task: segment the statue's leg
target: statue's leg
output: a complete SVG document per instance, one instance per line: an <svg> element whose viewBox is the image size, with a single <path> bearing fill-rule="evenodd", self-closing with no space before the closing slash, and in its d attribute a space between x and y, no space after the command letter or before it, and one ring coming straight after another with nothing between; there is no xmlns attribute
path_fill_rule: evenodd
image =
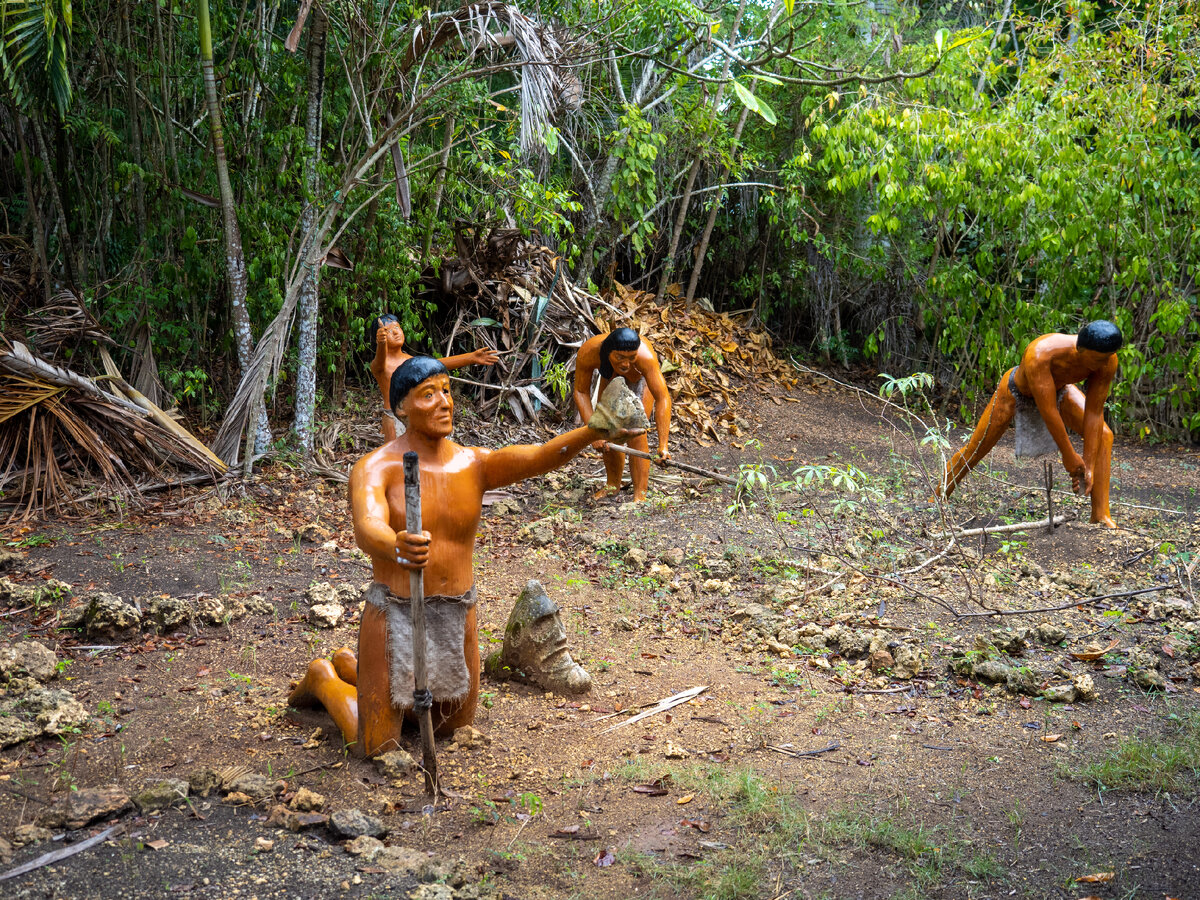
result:
<svg viewBox="0 0 1200 900"><path fill-rule="evenodd" d="M358 684L359 728L357 732L358 746L363 754L372 756L399 748L404 713L393 705L391 693L386 614L376 605L368 602L364 608L360 628L357 672Z"/></svg>
<svg viewBox="0 0 1200 900"><path fill-rule="evenodd" d="M625 455L613 450L606 449L602 452L606 475L606 485L595 493L594 497L598 499L620 491L624 465Z"/></svg>
<svg viewBox="0 0 1200 900"><path fill-rule="evenodd" d="M315 660L310 663L303 679L292 691L288 699L289 705L297 708L310 707L317 705L323 706L333 719L347 744L352 744L357 740L358 726L358 709L356 686L339 677L334 665L325 660Z"/></svg>
<svg viewBox="0 0 1200 900"><path fill-rule="evenodd" d="M997 388L984 411L968 443L953 455L947 464L943 481L934 492L938 496L949 496L958 484L992 449L1009 426L1014 416L1016 405L1008 387L1009 370L1003 375Z"/></svg>
<svg viewBox="0 0 1200 900"><path fill-rule="evenodd" d="M338 676L344 681L352 685L357 685L357 659L353 651L346 646L333 653L332 664Z"/></svg>
<svg viewBox="0 0 1200 900"><path fill-rule="evenodd" d="M1093 472L1093 479L1091 495L1092 507L1090 522L1110 528L1116 528L1116 524L1111 517L1109 496L1113 434L1106 422L1102 427L1100 438L1101 443ZM1067 385L1059 408L1064 424L1071 430L1082 436L1083 432L1086 398L1083 392L1075 385Z"/></svg>
<svg viewBox="0 0 1200 900"><path fill-rule="evenodd" d="M634 491L634 502L639 502L645 500L648 487L650 464L649 460L630 455L629 462ZM649 453L649 446L647 436L643 434L630 439L627 446Z"/></svg>
<svg viewBox="0 0 1200 900"><path fill-rule="evenodd" d="M463 652L469 679L469 689L466 696L455 701L435 702L432 712L432 717L436 734L440 736L449 735L457 728L473 723L477 707L480 685L480 656L478 642L476 607L472 606L467 612L464 630Z"/></svg>

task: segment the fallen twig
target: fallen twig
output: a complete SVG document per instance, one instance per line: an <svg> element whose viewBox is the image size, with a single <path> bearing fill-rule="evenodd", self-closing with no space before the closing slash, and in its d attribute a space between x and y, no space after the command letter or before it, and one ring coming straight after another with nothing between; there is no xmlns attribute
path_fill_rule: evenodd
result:
<svg viewBox="0 0 1200 900"><path fill-rule="evenodd" d="M999 534L1047 527L1050 523L1048 517L1039 520L1022 522L999 526L990 526L968 529L961 529L952 533L942 532L935 536L957 538L987 534ZM1076 515L1064 515L1054 517L1054 525L1056 526L1075 519Z"/></svg>
<svg viewBox="0 0 1200 900"><path fill-rule="evenodd" d="M685 690L658 701L653 707L645 711L607 728L602 733L607 733L618 728L623 727L674 707L694 698L708 688L702 685Z"/></svg>
<svg viewBox="0 0 1200 900"><path fill-rule="evenodd" d="M606 442L605 449L614 451L652 461L658 460L663 464L673 467L723 483L736 486L738 484L738 480L707 469L680 462L670 458L662 460L652 454L622 445Z"/></svg>
<svg viewBox="0 0 1200 900"><path fill-rule="evenodd" d="M0 881L7 880L70 857L105 841L115 833L124 829L123 824L117 824L110 827L99 834L70 846L53 851L8 871L0 876Z"/></svg>
<svg viewBox="0 0 1200 900"><path fill-rule="evenodd" d="M958 618L982 617L1029 614L1064 610L1086 605L1090 605L1104 600L1120 598L1173 589L1174 585L1159 586L1097 596L1071 602L1058 606L1027 609L981 612L983 613L957 613Z"/></svg>
<svg viewBox="0 0 1200 900"><path fill-rule="evenodd" d="M820 755L840 748L841 744L837 741L833 741L825 747L807 751L797 751L792 749L774 745L767 745L767 749L784 754L794 758L815 757Z"/></svg>

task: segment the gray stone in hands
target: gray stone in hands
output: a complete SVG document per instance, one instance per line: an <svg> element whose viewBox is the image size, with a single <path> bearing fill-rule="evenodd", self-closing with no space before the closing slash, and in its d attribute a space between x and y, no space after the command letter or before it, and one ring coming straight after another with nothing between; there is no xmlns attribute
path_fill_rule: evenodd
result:
<svg viewBox="0 0 1200 900"><path fill-rule="evenodd" d="M649 423L643 404L628 386L623 377L617 376L610 382L601 395L593 413L587 423L588 427L601 431L613 436L622 431L635 431L648 429Z"/></svg>

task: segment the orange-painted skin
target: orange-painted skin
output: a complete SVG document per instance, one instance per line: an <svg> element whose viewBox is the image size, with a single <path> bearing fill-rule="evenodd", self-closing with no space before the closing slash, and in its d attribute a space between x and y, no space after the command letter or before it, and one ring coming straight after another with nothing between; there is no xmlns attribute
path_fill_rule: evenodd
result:
<svg viewBox="0 0 1200 900"><path fill-rule="evenodd" d="M672 406L671 399L656 356L650 344L642 338L638 351L613 351L609 360L615 376L624 377L627 383L635 383L644 377L646 389L641 398L647 415L655 422L658 438L658 462L664 462L670 458L668 443ZM600 348L607 334L600 334L586 341L578 350L573 388L573 399L582 421L586 423L592 415L591 390L593 375L601 367ZM600 498L620 491L625 454L605 449L603 455L607 484L594 495ZM645 500L649 482L649 460L628 456L635 503ZM627 442L630 447L649 453L648 439L644 434ZM600 393L606 388L611 379L600 378ZM594 448L603 450L604 439L594 443Z"/></svg>
<svg viewBox="0 0 1200 900"><path fill-rule="evenodd" d="M1015 375L1016 388L1024 395L1034 399L1048 431L1059 449L1075 493L1092 497L1091 522L1111 529L1116 527L1110 513L1109 487L1113 434L1104 421L1104 406L1118 367L1117 354L1076 348L1077 335L1052 333L1036 338L1026 347ZM1004 373L969 442L948 461L939 496L948 496L967 473L984 458L1008 428L1017 406L1007 384L1011 370ZM1083 457L1074 450L1066 429L1083 436ZM1061 404L1056 403L1058 390L1065 390ZM1086 393L1076 385L1086 380Z"/></svg>
<svg viewBox="0 0 1200 900"><path fill-rule="evenodd" d="M370 369L378 384L385 409L390 409L390 384L392 375L397 368L413 356L403 351L406 338L403 330L398 322L381 323L376 319L377 329L376 337L377 347ZM439 361L451 371L473 365L493 366L499 359L499 353L489 348L479 348L471 352L444 358ZM395 439L395 424L391 416L383 415L382 429L386 441Z"/></svg>
<svg viewBox="0 0 1200 900"><path fill-rule="evenodd" d="M407 432L361 458L351 472L349 491L356 542L372 559L374 578L400 597L410 597L410 571L424 570L424 595L460 596L473 585L473 553L484 493L560 467L602 435L583 426L540 445L516 445L495 450L460 446L448 439L452 431L453 403L448 375L437 374L412 389L395 412L407 422ZM369 603L362 614L357 661L348 649L339 650L332 662L315 660L288 700L292 706L324 705L355 752L372 755L398 748L405 712L392 704L385 615ZM478 698L480 665L475 608L467 616L462 650L471 680L467 697L454 703L435 702L432 713L436 734L445 735L473 721ZM403 454L415 450L420 462L423 533L404 532L405 512Z"/></svg>

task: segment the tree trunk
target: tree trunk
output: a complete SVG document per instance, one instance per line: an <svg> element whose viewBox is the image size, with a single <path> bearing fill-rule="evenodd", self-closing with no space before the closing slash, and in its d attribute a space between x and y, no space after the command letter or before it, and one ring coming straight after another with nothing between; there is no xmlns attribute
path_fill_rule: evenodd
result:
<svg viewBox="0 0 1200 900"><path fill-rule="evenodd" d="M317 332L319 307L319 263L306 269L298 302L298 363L294 428L304 457L311 457L313 450L316 383ZM309 26L307 61L308 69L306 135L307 155L305 165L306 198L302 213L300 230L303 235L312 235L316 218L315 199L318 187L318 163L321 152L322 109L328 20L318 7ZM308 257L308 244L301 248L302 257Z"/></svg>
<svg viewBox="0 0 1200 900"><path fill-rule="evenodd" d="M51 162L43 129L37 111L27 117L33 131L37 153L43 165L52 203L59 219L60 239L68 280L77 289L82 289L82 273L69 226L66 209L54 176L55 168ZM22 127L18 119L18 128Z"/></svg>
<svg viewBox="0 0 1200 900"><path fill-rule="evenodd" d="M448 168L448 162L452 146L456 122L454 114L447 114L446 119L443 146L439 166L435 178L435 191L422 251L422 264L426 261L431 250L432 240L443 194L445 180Z"/></svg>
<svg viewBox="0 0 1200 900"><path fill-rule="evenodd" d="M158 0L154 2L154 16L157 50L159 57L159 83L168 154L171 162L173 181L178 186L181 182L178 163L177 149L172 115L167 73L168 69L168 59L164 43L161 16Z"/></svg>
<svg viewBox="0 0 1200 900"><path fill-rule="evenodd" d="M223 219L228 283L230 294L230 309L240 369L244 372L248 369L253 358L254 346L251 324L246 304L247 288L247 272L225 151L220 106L217 94L213 63L212 37L208 0L196 0L202 74L217 173ZM257 429L257 450L264 451L270 437L264 407L260 406Z"/></svg>
<svg viewBox="0 0 1200 900"><path fill-rule="evenodd" d="M135 169L133 180L136 224L139 246L144 243L146 224L145 189L141 171L143 164L137 90L137 68L135 62L141 55L135 51L130 12L131 0L126 0L122 3L121 14L126 33L127 59L126 76L127 98L127 111L131 153Z"/></svg>
<svg viewBox="0 0 1200 900"><path fill-rule="evenodd" d="M674 259L685 223L690 202L691 193L702 161L701 150L697 147L696 156L690 168L675 222L669 247L663 263L663 270L658 295L659 304L665 302L667 291L674 268Z"/></svg>

